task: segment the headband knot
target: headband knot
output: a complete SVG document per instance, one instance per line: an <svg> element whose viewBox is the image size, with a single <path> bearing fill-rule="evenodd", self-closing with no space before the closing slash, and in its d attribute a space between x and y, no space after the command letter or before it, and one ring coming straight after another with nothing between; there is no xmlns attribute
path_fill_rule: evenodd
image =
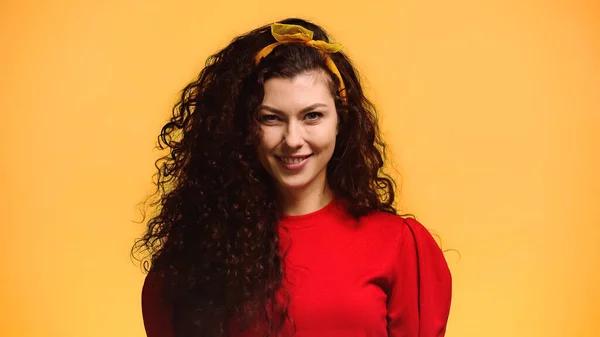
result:
<svg viewBox="0 0 600 337"><path fill-rule="evenodd" d="M287 24L275 23L271 25L271 34L278 41L268 45L258 52L255 58L256 63L258 64L262 58L268 56L278 45L289 43L298 43L313 47L326 55L327 65L330 70L338 77L340 83L339 94L346 103L345 86L341 74L333 61L329 55L341 51L344 47L338 43L331 43L320 40L313 40L313 32L299 25L293 25Z"/></svg>

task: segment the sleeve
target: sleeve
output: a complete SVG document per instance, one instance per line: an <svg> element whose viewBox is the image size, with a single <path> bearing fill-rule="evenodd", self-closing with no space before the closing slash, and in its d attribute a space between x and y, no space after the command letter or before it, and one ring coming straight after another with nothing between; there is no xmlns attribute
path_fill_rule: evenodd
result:
<svg viewBox="0 0 600 337"><path fill-rule="evenodd" d="M173 312L170 307L166 305L162 299L162 284L162 280L158 274L152 271L150 271L145 278L142 290L141 300L143 320L147 337L174 337L173 324L172 318Z"/></svg>
<svg viewBox="0 0 600 337"><path fill-rule="evenodd" d="M452 281L450 272L442 251L426 228L413 219L407 218L403 227L399 244L398 257L393 268L392 285L388 300L388 337L441 337L445 336L451 301Z"/></svg>

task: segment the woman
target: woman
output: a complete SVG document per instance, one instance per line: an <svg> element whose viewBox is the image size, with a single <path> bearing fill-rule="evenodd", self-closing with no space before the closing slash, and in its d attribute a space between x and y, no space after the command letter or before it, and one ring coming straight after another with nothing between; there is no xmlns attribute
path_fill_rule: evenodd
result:
<svg viewBox="0 0 600 337"><path fill-rule="evenodd" d="M160 141L171 150L158 170L159 213L149 221L147 231L135 247L149 250L151 263L142 291L143 317L148 337L217 336L343 336L438 337L444 335L451 300L451 277L442 253L427 230L414 219L395 215L393 181L383 173L384 145L379 135L374 108L364 95L357 73L339 44L330 43L323 28L300 19L289 19L256 29L240 37L209 59L197 80L186 87L170 121L162 128Z"/></svg>

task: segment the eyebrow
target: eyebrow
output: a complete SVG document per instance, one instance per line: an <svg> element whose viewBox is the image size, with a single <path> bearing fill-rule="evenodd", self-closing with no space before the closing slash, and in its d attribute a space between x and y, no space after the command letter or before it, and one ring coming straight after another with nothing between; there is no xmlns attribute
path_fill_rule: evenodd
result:
<svg viewBox="0 0 600 337"><path fill-rule="evenodd" d="M300 113L304 113L309 112L319 107L327 107L327 105L322 103L316 103L304 108L300 111ZM261 110L265 110L269 111L273 113L282 114L284 114L284 112L278 109L271 107L267 105L263 105L259 106L259 111Z"/></svg>

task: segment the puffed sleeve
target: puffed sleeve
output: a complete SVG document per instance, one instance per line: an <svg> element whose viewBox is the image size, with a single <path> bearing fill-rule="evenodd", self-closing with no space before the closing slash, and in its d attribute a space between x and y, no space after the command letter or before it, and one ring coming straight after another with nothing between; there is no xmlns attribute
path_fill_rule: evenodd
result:
<svg viewBox="0 0 600 337"><path fill-rule="evenodd" d="M141 305L144 325L147 337L174 337L174 334L172 322L173 313L169 306L166 305L162 299L161 282L162 280L157 273L150 271L146 277L142 288Z"/></svg>
<svg viewBox="0 0 600 337"><path fill-rule="evenodd" d="M446 330L446 326L450 310L452 283L450 272L442 251L426 228L414 219L407 218L403 227L398 249L398 255L394 267L392 279L392 286L388 300L388 337L444 337Z"/></svg>

